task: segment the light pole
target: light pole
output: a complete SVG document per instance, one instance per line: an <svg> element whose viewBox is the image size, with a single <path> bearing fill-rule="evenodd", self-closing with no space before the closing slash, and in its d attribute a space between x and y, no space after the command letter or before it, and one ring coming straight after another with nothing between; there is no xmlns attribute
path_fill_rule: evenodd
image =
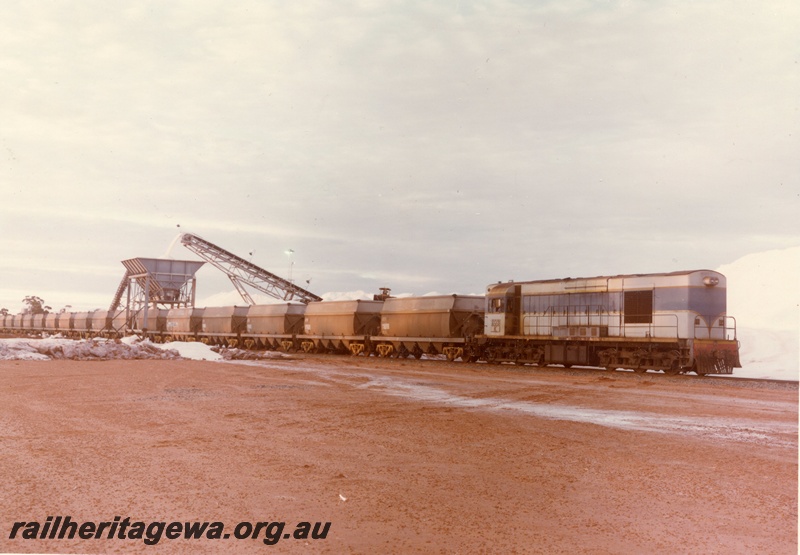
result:
<svg viewBox="0 0 800 555"><path fill-rule="evenodd" d="M288 279L290 283L293 283L292 276L292 272L294 261L293 263L292 256L294 252L291 248L285 251L285 253L289 260L289 270L288 275L289 273Z"/></svg>

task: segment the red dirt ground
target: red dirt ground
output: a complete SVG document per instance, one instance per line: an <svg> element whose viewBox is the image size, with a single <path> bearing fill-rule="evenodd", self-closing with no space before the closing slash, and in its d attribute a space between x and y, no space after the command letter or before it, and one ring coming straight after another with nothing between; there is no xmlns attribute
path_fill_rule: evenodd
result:
<svg viewBox="0 0 800 555"><path fill-rule="evenodd" d="M249 364L190 361L21 362L0 360L0 476L3 485L0 512L0 550L8 552L89 553L289 553L797 553L798 445L798 383L775 383L584 370L538 369L423 361L307 356ZM240 521L285 521L288 533L300 522L331 522L326 539L283 539L271 547L259 539L162 539L154 546L137 539L30 539L8 539L15 522L40 521L59 514L75 521L112 521L116 516L142 522L221 521L229 534Z"/></svg>

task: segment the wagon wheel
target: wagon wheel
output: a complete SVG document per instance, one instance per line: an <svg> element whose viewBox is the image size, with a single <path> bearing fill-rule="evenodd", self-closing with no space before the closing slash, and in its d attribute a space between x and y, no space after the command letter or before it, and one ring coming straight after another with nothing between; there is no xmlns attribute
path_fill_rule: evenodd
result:
<svg viewBox="0 0 800 555"><path fill-rule="evenodd" d="M647 368L645 367L638 366L634 368L633 367L633 371L638 374L643 374L647 372Z"/></svg>

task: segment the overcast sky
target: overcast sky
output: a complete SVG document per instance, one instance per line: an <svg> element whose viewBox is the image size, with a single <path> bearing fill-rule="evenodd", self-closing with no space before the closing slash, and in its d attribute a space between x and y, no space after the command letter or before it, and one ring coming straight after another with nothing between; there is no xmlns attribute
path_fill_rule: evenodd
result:
<svg viewBox="0 0 800 555"><path fill-rule="evenodd" d="M165 1L151 2L6 0L0 5L0 306L17 311L25 295L39 295L54 307L107 308L124 273L123 258L162 257L179 230L195 233L273 272L304 282L317 294L388 287L401 293L482 293L489 282L720 267L750 253L800 245L800 2L789 1L626 2L558 1L371 2ZM207 266L199 272L198 297L233 289L223 274ZM195 259L187 249L176 249L175 258Z"/></svg>

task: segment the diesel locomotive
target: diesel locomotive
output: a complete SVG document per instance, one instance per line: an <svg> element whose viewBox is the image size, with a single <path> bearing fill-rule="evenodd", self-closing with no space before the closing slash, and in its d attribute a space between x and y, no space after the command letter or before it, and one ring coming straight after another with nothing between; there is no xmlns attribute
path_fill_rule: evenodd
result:
<svg viewBox="0 0 800 555"><path fill-rule="evenodd" d="M504 361L535 364L558 364L630 369L641 372L651 369L673 374L693 371L698 374L731 374L736 367L740 367L735 319L726 313L726 284L724 275L713 271L700 270L655 274L604 276L589 278L500 283L487 287L484 335L475 339L477 356L488 361Z"/></svg>

